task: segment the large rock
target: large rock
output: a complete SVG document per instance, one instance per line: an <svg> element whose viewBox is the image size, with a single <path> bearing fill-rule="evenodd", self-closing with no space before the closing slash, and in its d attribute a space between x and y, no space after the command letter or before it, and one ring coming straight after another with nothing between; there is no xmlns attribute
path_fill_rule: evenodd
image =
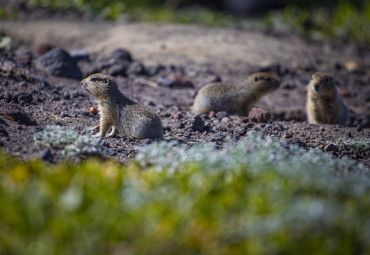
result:
<svg viewBox="0 0 370 255"><path fill-rule="evenodd" d="M82 79L82 74L79 68L76 63L73 59L69 54L69 53L60 48L54 48L37 59L37 64L36 62L38 68L47 72L53 75L63 77L75 79Z"/></svg>

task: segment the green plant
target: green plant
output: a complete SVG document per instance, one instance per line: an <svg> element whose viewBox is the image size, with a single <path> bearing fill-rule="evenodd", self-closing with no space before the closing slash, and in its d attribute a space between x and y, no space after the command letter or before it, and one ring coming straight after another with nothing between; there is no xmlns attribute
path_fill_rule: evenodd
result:
<svg viewBox="0 0 370 255"><path fill-rule="evenodd" d="M358 149L365 150L370 150L370 138L362 137L363 138L347 139L341 137L334 142L328 142L328 144L331 143L338 145L342 144L348 147Z"/></svg>
<svg viewBox="0 0 370 255"><path fill-rule="evenodd" d="M369 239L370 184L369 170L348 159L335 160L320 150L306 150L297 146L290 146L274 138L264 138L252 133L243 141L237 144L231 142L221 149L216 149L212 143L199 144L190 147L172 142L154 143L145 147L138 147L138 156L125 167L109 161L102 162L91 158L78 165L67 163L52 166L38 161L22 162L0 153L0 254L216 254L366 254L370 248Z"/></svg>
<svg viewBox="0 0 370 255"><path fill-rule="evenodd" d="M42 131L34 134L34 140L36 144L41 147L51 147L61 151L62 155L66 156L83 155L106 155L110 153L109 150L102 145L102 140L97 138L92 137L88 135L79 135L73 128L69 128L60 126L55 126L51 125L53 126L48 126Z"/></svg>

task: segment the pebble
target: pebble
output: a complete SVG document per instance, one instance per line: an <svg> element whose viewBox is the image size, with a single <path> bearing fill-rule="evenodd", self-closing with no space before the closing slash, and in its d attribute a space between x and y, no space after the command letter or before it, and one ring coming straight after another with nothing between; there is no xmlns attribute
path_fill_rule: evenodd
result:
<svg viewBox="0 0 370 255"><path fill-rule="evenodd" d="M69 54L69 53L61 48L54 48L37 59L36 64L37 68L38 68L51 74L57 76L75 79L81 80L82 76L81 70L79 68L76 63Z"/></svg>
<svg viewBox="0 0 370 255"><path fill-rule="evenodd" d="M203 131L205 126L205 124L203 120L200 116L195 116L195 117L192 124L192 129L195 131Z"/></svg>
<svg viewBox="0 0 370 255"><path fill-rule="evenodd" d="M48 161L52 161L53 160L53 156L49 148L44 148L46 149L43 149L36 154L36 158L41 159Z"/></svg>
<svg viewBox="0 0 370 255"><path fill-rule="evenodd" d="M130 51L127 50L122 48L118 48L114 50L111 53L111 57L113 58L122 60L131 62L132 61L132 57Z"/></svg>
<svg viewBox="0 0 370 255"><path fill-rule="evenodd" d="M324 149L325 152L338 152L339 150L337 146L333 144L329 144L325 146Z"/></svg>
<svg viewBox="0 0 370 255"><path fill-rule="evenodd" d="M127 73L131 75L133 74L136 75L146 75L147 73L147 71L145 67L142 63L138 61L134 61L133 64L132 62L128 68Z"/></svg>
<svg viewBox="0 0 370 255"><path fill-rule="evenodd" d="M127 71L129 66L128 62L119 62L121 63L116 63L109 67L108 74L112 76L116 76L120 75L123 76L127 76Z"/></svg>
<svg viewBox="0 0 370 255"><path fill-rule="evenodd" d="M168 87L173 87L174 85L174 81L166 78L159 78L157 81L157 84L158 82L159 86Z"/></svg>
<svg viewBox="0 0 370 255"><path fill-rule="evenodd" d="M214 111L210 111L208 115L209 118L214 118L216 115Z"/></svg>
<svg viewBox="0 0 370 255"><path fill-rule="evenodd" d="M183 115L181 114L182 113L176 112L172 114L172 118L173 118L178 120L183 118Z"/></svg>
<svg viewBox="0 0 370 255"><path fill-rule="evenodd" d="M26 87L27 86L27 82L23 81L19 83L19 86L22 87Z"/></svg>
<svg viewBox="0 0 370 255"><path fill-rule="evenodd" d="M70 52L70 55L74 61L79 62L77 61L85 60L89 59L89 55L87 51L81 50L74 50Z"/></svg>
<svg viewBox="0 0 370 255"><path fill-rule="evenodd" d="M340 89L339 88L338 93L340 96L340 97L345 98L351 97L351 92L348 90L344 89Z"/></svg>
<svg viewBox="0 0 370 255"><path fill-rule="evenodd" d="M247 128L250 128L254 127L255 124L252 122L247 122L246 125Z"/></svg>
<svg viewBox="0 0 370 255"><path fill-rule="evenodd" d="M67 113L63 112L61 112L60 115L61 118L64 118L69 116Z"/></svg>
<svg viewBox="0 0 370 255"><path fill-rule="evenodd" d="M18 50L15 52L16 58L16 62L20 65L27 65L31 64L32 60L32 56L33 57L31 52L27 50Z"/></svg>
<svg viewBox="0 0 370 255"><path fill-rule="evenodd" d="M216 113L216 118L221 119L225 117L228 117L230 115L225 111L221 111Z"/></svg>
<svg viewBox="0 0 370 255"><path fill-rule="evenodd" d="M271 118L271 113L267 110L260 108L255 107L251 109L248 116L251 121L259 123L267 123Z"/></svg>
<svg viewBox="0 0 370 255"><path fill-rule="evenodd" d="M345 67L348 72L358 73L363 71L363 66L359 63L355 61L348 61L347 63L346 61Z"/></svg>
<svg viewBox="0 0 370 255"><path fill-rule="evenodd" d="M36 51L38 55L42 55L48 52L54 48L55 46L51 44L47 43L42 43L44 44L41 44L38 46Z"/></svg>

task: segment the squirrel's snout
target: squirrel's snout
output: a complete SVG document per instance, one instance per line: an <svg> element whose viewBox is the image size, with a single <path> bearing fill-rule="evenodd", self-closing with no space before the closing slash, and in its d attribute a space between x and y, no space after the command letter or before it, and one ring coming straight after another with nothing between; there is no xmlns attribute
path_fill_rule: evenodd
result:
<svg viewBox="0 0 370 255"><path fill-rule="evenodd" d="M83 79L80 83L80 85L84 88L86 88L86 84L87 85L85 81Z"/></svg>

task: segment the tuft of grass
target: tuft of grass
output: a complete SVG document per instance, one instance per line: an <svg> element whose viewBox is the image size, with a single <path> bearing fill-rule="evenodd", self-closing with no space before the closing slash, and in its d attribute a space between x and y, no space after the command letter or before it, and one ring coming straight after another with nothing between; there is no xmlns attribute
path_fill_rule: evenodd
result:
<svg viewBox="0 0 370 255"><path fill-rule="evenodd" d="M60 126L51 125L46 127L43 131L35 133L34 138L35 144L41 147L50 147L60 151L62 155L66 156L87 155L97 155L102 156L110 154L109 150L103 146L101 139L95 138L88 135L79 135L73 128L69 128Z"/></svg>
<svg viewBox="0 0 370 255"><path fill-rule="evenodd" d="M52 166L38 161L22 162L0 153L0 254L76 254L133 254L298 254L366 254L370 247L369 239L370 183L369 170L347 159L335 160L318 150L306 150L297 146L289 146L277 139L250 134L245 140L237 144L231 142L220 150L210 143L200 144L190 147L172 142L161 142L138 148L137 158L125 166L90 159L77 166L68 163Z"/></svg>

